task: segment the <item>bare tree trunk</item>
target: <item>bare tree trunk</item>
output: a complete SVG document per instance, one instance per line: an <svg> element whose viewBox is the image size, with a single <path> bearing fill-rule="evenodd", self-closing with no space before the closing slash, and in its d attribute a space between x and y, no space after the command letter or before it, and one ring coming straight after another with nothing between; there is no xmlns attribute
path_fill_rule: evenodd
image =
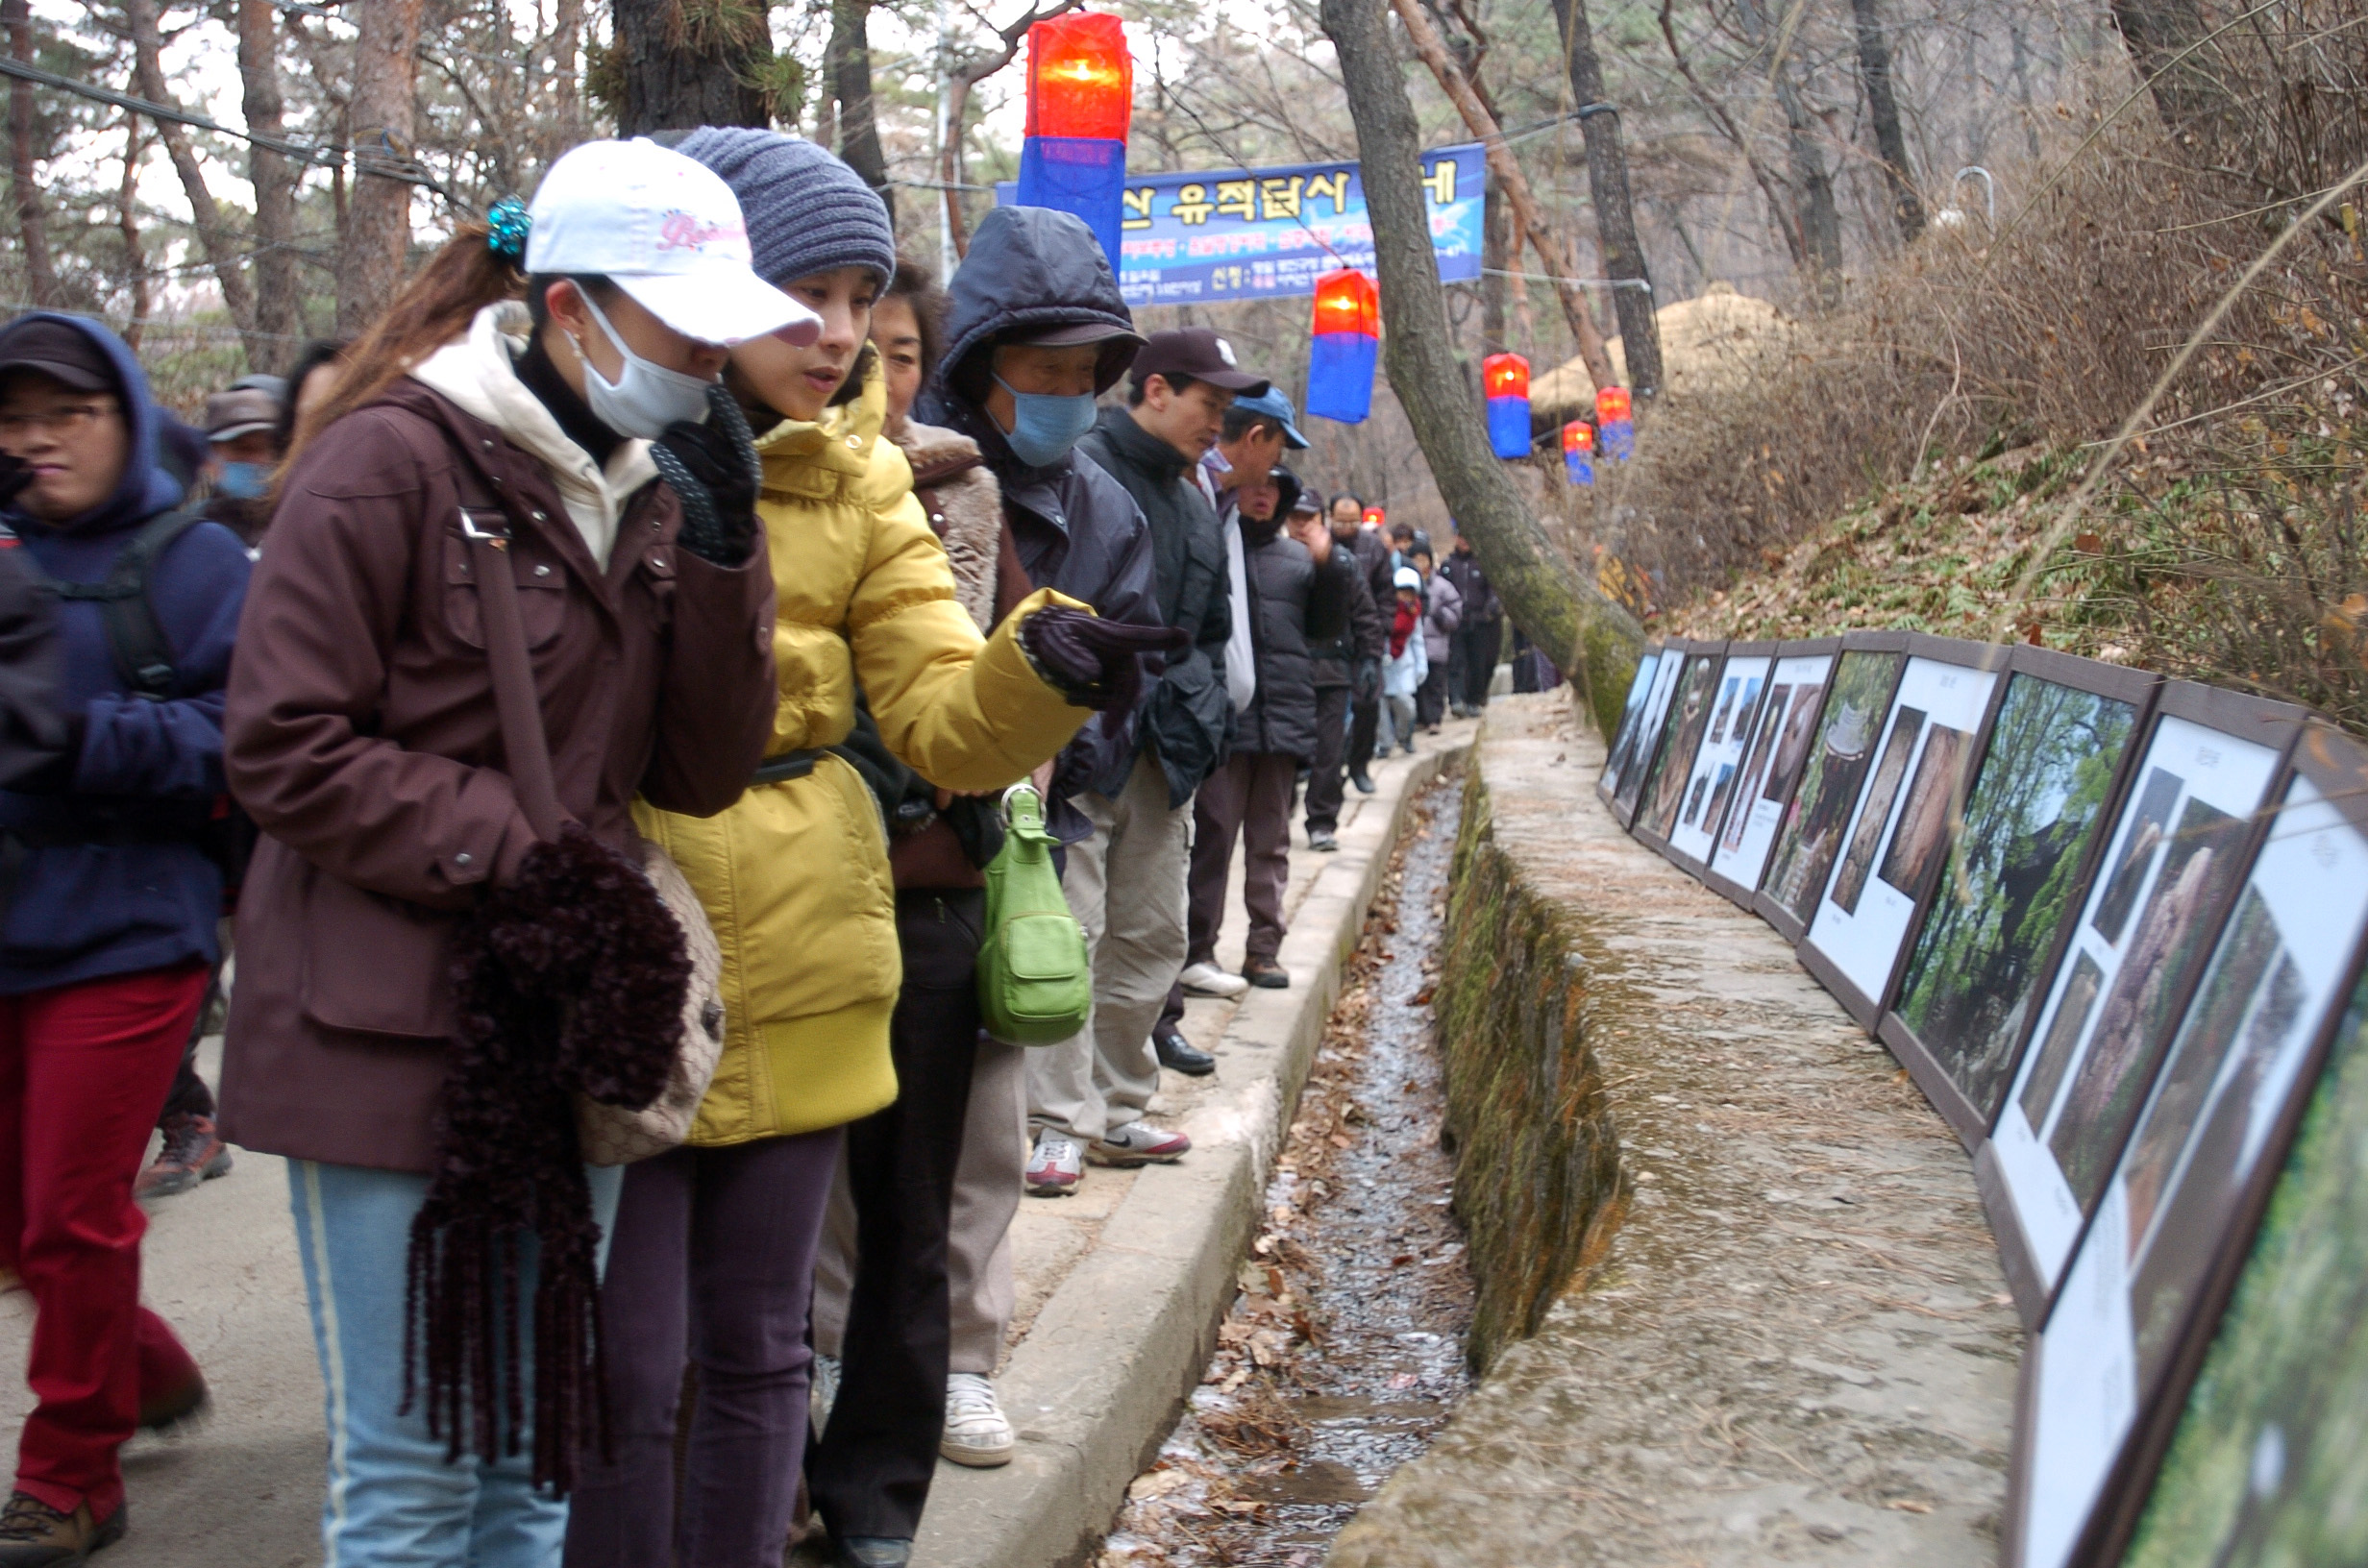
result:
<svg viewBox="0 0 2368 1568"><path fill-rule="evenodd" d="M47 231L46 212L40 197L36 169L36 105L33 83L12 78L10 88L10 121L12 196L32 303L37 306L50 306L62 303ZM0 23L7 27L11 55L20 62L33 63L33 37L28 0L0 0Z"/></svg>
<svg viewBox="0 0 2368 1568"><path fill-rule="evenodd" d="M580 79L584 33L584 0L558 0L555 8L553 37L554 111L550 136L546 140L543 160L546 166L562 152L584 138Z"/></svg>
<svg viewBox="0 0 2368 1568"><path fill-rule="evenodd" d="M1557 278L1555 289L1583 364L1598 388L1614 383L1614 376L1604 340L1590 312L1583 291L1567 279L1565 249L1545 220L1517 160L1504 140L1497 123L1478 96L1418 0L1394 0L1394 8L1418 55L1434 75L1476 139L1484 143L1488 165L1548 277Z"/></svg>
<svg viewBox="0 0 2368 1568"><path fill-rule="evenodd" d="M1596 590L1552 544L1484 440L1482 409L1457 369L1420 183L1418 128L1389 35L1385 0L1320 0L1321 24L1335 45L1356 131L1379 276L1389 379L1446 502L1521 630L1571 671L1607 736L1615 727L1642 635L1635 620Z"/></svg>
<svg viewBox="0 0 2368 1568"><path fill-rule="evenodd" d="M619 116L619 135L628 137L666 129L686 129L703 125L770 127L771 106L756 77L774 58L764 5L758 0L700 0L695 8L684 0L613 0L614 43L625 63L625 102Z"/></svg>
<svg viewBox="0 0 2368 1568"><path fill-rule="evenodd" d="M1588 159L1591 193L1597 220L1599 245L1607 276L1631 286L1615 286L1613 304L1620 327L1626 372L1631 388L1640 401L1656 395L1663 384L1664 373L1653 292L1635 223L1619 111L1606 101L1601 66L1593 45L1586 0L1554 0L1566 54L1566 67L1572 88Z"/></svg>
<svg viewBox="0 0 2368 1568"><path fill-rule="evenodd" d="M1515 269L1509 210L1500 188L1492 186L1485 193L1484 215L1483 273L1481 287L1482 306L1482 331L1484 352L1492 353L1502 349L1507 341L1507 296L1510 280L1502 274Z"/></svg>
<svg viewBox="0 0 2368 1568"><path fill-rule="evenodd" d="M1922 232L1926 221L1920 196L1913 182L1892 82L1892 61L1874 0L1852 0L1862 82L1868 104L1877 147L1893 198L1893 213L1903 243L1913 243Z"/></svg>
<svg viewBox="0 0 2368 1568"><path fill-rule="evenodd" d="M301 324L298 257L295 250L296 188L301 171L290 158L259 144L250 144L250 180L255 195L255 333L248 346L249 364L259 370L283 371L293 362ZM279 10L272 0L238 0L238 63L242 81L244 116L250 132L276 136L284 135L284 107L278 79Z"/></svg>
<svg viewBox="0 0 2368 1568"><path fill-rule="evenodd" d="M161 119L156 124L188 202L201 245L233 321L243 334L250 365L256 362L260 341L253 336L256 323L253 295L241 266L240 236L229 232L184 127ZM125 0L135 52L135 77L139 94L158 104L172 105L160 63L160 44L156 0Z"/></svg>
<svg viewBox="0 0 2368 1568"><path fill-rule="evenodd" d="M410 237L409 214L414 185L373 167L379 159L407 158L415 127L416 62L424 0L373 0L359 15L350 112L356 179L349 199L338 260L336 324L339 335L357 336L394 297L401 283Z"/></svg>
<svg viewBox="0 0 2368 1568"><path fill-rule="evenodd" d="M118 221L124 246L124 275L131 297L130 318L122 336L134 353L138 353L152 304L147 265L136 207L138 173L143 126L139 115L127 111L125 118L126 146L118 195Z"/></svg>
<svg viewBox="0 0 2368 1568"><path fill-rule="evenodd" d="M1815 139L1819 124L1808 109L1788 62L1779 61L1774 73L1775 93L1787 121L1788 150L1797 214L1814 297L1829 307L1838 302L1843 261L1838 211L1830 172Z"/></svg>
<svg viewBox="0 0 2368 1568"><path fill-rule="evenodd" d="M838 104L838 148L840 156L889 206L892 228L896 218L894 195L890 187L874 106L868 27L871 0L834 0L832 32L827 48L829 86Z"/></svg>

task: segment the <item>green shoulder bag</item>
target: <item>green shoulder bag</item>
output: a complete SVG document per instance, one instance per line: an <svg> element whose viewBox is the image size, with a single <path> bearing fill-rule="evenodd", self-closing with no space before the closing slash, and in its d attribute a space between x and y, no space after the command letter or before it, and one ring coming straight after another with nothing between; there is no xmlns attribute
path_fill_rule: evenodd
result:
<svg viewBox="0 0 2368 1568"><path fill-rule="evenodd" d="M1055 841L1046 829L1042 800L1033 786L1024 782L1012 786L1001 798L1005 832L1002 846L985 870L985 933L976 967L983 1025L994 1038L1018 1045L1048 1045L1073 1038L1086 1025L1092 1001L1092 967L1083 931L1068 908L1050 854Z"/></svg>

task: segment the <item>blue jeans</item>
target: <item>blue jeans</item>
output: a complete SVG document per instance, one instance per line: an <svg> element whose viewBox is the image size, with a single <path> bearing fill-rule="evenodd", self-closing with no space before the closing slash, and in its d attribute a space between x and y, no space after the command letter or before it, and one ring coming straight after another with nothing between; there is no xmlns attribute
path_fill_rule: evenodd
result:
<svg viewBox="0 0 2368 1568"><path fill-rule="evenodd" d="M403 1348L410 1224L430 1187L425 1176L302 1161L289 1161L291 1207L325 1386L329 1476L322 1529L327 1568L552 1568L559 1562L569 1505L531 1486L531 1433L521 1433L520 1452L494 1463L469 1454L448 1464L445 1440L430 1435L421 1408L397 1415L403 1401ZM622 1166L588 1170L604 1262L622 1183ZM534 1281L535 1246L530 1237L521 1243L521 1289L530 1298ZM530 1358L530 1314L522 1313L523 1354Z"/></svg>

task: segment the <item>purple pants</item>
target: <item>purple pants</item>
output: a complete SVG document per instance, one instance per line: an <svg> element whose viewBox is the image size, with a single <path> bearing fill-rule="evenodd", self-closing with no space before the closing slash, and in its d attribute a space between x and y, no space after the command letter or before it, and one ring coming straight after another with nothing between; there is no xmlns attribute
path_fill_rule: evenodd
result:
<svg viewBox="0 0 2368 1568"><path fill-rule="evenodd" d="M811 1363L806 1329L817 1246L841 1144L841 1129L715 1148L681 1148L631 1166L627 1173L602 1293L614 1463L604 1463L590 1443L572 1502L565 1568L778 1568L791 1526L806 1437ZM697 1368L696 1404L689 1422L684 1496L675 1499L675 1439L686 1360Z"/></svg>

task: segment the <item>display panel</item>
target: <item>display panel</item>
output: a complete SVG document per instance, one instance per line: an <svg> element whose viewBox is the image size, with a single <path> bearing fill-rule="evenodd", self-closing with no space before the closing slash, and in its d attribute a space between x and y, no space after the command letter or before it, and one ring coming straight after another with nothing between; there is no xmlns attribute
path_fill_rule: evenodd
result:
<svg viewBox="0 0 2368 1568"><path fill-rule="evenodd" d="M2356 986L2245 1267L2178 1422L2124 1563L2127 1568L2284 1568L2288 1565L2368 1563L2368 977Z"/></svg>
<svg viewBox="0 0 2368 1568"><path fill-rule="evenodd" d="M1839 656L1804 771L1782 816L1766 875L1754 907L1796 939L1818 900L1838 851L1842 832L1874 754L1874 747L1904 656L1893 650L1853 649Z"/></svg>
<svg viewBox="0 0 2368 1568"><path fill-rule="evenodd" d="M1773 652L1738 654L1733 644L1717 679L1717 695L1708 730L1696 751L1676 819L1666 833L1666 845L1673 859L1699 874L1715 845L1717 832L1747 759L1747 747L1768 686Z"/></svg>
<svg viewBox="0 0 2368 1568"><path fill-rule="evenodd" d="M1633 825L1636 832L1665 840L1667 827L1677 817L1692 759L1711 723L1721 653L1714 650L1690 652L1673 693L1665 725L1665 740L1647 777Z"/></svg>
<svg viewBox="0 0 2368 1568"><path fill-rule="evenodd" d="M2000 1107L1983 1161L2007 1213L1997 1226L2010 1273L2034 1313L2054 1286L2126 1138L2250 857L2256 818L2278 772L2291 725L2271 744L2249 740L2175 712L2164 712L2153 725L2026 1054Z"/></svg>
<svg viewBox="0 0 2368 1568"><path fill-rule="evenodd" d="M1623 706L1622 716L1598 782L1598 789L1607 798L1615 795L1622 772L1635 747L1643 712L1661 657L1661 649L1653 647L1641 654Z"/></svg>
<svg viewBox="0 0 2368 1568"><path fill-rule="evenodd" d="M1809 759L1817 721L1836 656L1830 652L1781 657L1775 660L1738 780L1709 862L1709 880L1744 902L1758 887L1792 793Z"/></svg>
<svg viewBox="0 0 2368 1568"><path fill-rule="evenodd" d="M1998 672L1923 654L1907 660L1867 778L1842 837L1840 860L1801 944L1804 961L1862 1022L1871 1024L1886 999L1891 976L1927 886L1945 840L1946 812L1961 776L1976 761L1990 698L2001 678Z"/></svg>
<svg viewBox="0 0 2368 1568"><path fill-rule="evenodd" d="M2130 1138L2111 1172L2045 1324L2030 1347L2025 1408L2016 1434L2013 1560L2030 1568L2059 1568L2072 1558L2137 1421L2163 1386L2224 1249L2247 1239L2235 1234L2256 1178L2282 1157L2275 1143L2332 1015L2349 997L2363 925L2368 925L2368 838L2311 777L2292 778Z"/></svg>
<svg viewBox="0 0 2368 1568"><path fill-rule="evenodd" d="M1878 876L1891 887L1916 891L1935 873L1941 878L1917 932L1883 1038L1909 1062L1919 1082L1970 1144L1987 1130L2053 968L2067 917L2085 886L2092 846L2155 684L2152 676L2049 656L2045 662L2066 680L2012 668L1965 805L1961 833L1950 835L1945 770L1932 767L1930 750L1919 772L1931 786L1906 805Z"/></svg>
<svg viewBox="0 0 2368 1568"><path fill-rule="evenodd" d="M1665 734L1670 696L1686 663L1687 644L1675 641L1664 648L1614 799L1615 814L1624 826L1634 818L1642 789Z"/></svg>

